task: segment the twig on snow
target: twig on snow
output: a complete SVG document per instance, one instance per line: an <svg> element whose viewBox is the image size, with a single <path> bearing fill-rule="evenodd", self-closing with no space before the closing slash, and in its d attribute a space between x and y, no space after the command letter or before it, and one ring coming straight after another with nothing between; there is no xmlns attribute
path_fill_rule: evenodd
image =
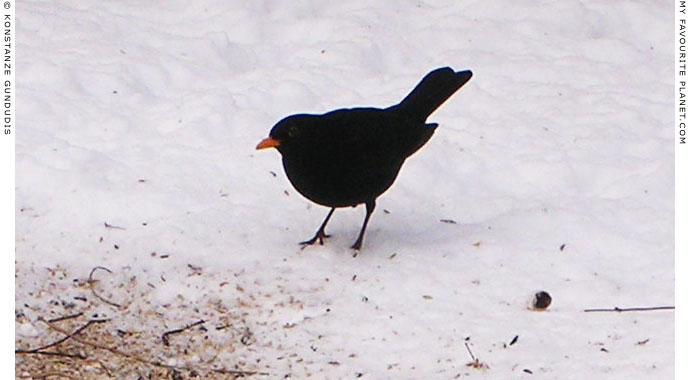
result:
<svg viewBox="0 0 690 380"><path fill-rule="evenodd" d="M477 362L478 361L476 357L473 354L467 342L464 343L467 350L471 357L473 362Z"/></svg>
<svg viewBox="0 0 690 380"><path fill-rule="evenodd" d="M71 335L71 339L77 342L90 347L107 351L115 355L130 359L144 364L156 367L175 370L196 371L205 371L226 374L230 374L238 376L244 376L259 375L266 376L271 375L266 372L233 370L222 368L202 368L182 366L172 365L168 365L156 360L149 360L133 354L122 351L112 347L75 336L62 328L46 320L41 320L45 323L52 329L56 331L69 336ZM105 320L94 320L97 321L107 321Z"/></svg>
<svg viewBox="0 0 690 380"><path fill-rule="evenodd" d="M165 346L169 346L170 345L169 340L169 336L175 334L177 334L194 327L202 324L206 322L203 320L199 320L199 321L189 324L182 328L172 330L165 332L162 336L162 340Z"/></svg>
<svg viewBox="0 0 690 380"><path fill-rule="evenodd" d="M83 312L80 312L75 314L59 317L52 319L49 320L49 321L54 323L55 322L63 321L69 319L77 318L83 315Z"/></svg>
<svg viewBox="0 0 690 380"><path fill-rule="evenodd" d="M71 354L53 351L44 351L47 349L58 345L72 338L90 326L95 323L102 323L108 321L107 319L98 319L94 320L90 320L85 324L70 333L67 331L66 336L56 341L40 347L28 350L15 350L15 354L33 354L48 355L69 357L71 358L86 359L86 356L77 354ZM41 318L38 319L52 327L53 321L47 321ZM58 320L64 320L62 319L58 318Z"/></svg>
<svg viewBox="0 0 690 380"><path fill-rule="evenodd" d="M123 230L127 230L123 227L112 225L108 224L110 223L104 222L104 226L107 228Z"/></svg>
<svg viewBox="0 0 690 380"><path fill-rule="evenodd" d="M621 308L617 307L611 308L601 308L585 309L584 312L621 312L644 311L667 310L675 310L675 306L658 306L656 307L643 307Z"/></svg>
<svg viewBox="0 0 690 380"><path fill-rule="evenodd" d="M472 359L472 361L467 363L466 362L466 366L478 369L488 369L489 367L485 364L479 361L479 359L474 356L467 342L464 343L464 344Z"/></svg>
<svg viewBox="0 0 690 380"><path fill-rule="evenodd" d="M100 300L112 306L119 308L122 306L118 304L113 302L106 299L96 292L94 285L95 281L97 280L93 280L93 275L95 271L99 269L107 271L108 273L112 273L112 271L105 267L99 266L97 266L92 269L89 276L88 282L91 290L94 296Z"/></svg>
<svg viewBox="0 0 690 380"><path fill-rule="evenodd" d="M56 356L69 358L74 359L79 359L84 360L88 358L88 357L82 354L73 354L57 351L37 351L19 350L15 350L15 354L41 355L50 356Z"/></svg>

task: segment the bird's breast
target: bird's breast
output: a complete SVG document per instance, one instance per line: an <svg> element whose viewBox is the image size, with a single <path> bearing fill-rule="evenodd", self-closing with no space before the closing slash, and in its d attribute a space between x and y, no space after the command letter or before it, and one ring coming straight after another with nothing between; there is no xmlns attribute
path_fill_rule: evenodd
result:
<svg viewBox="0 0 690 380"><path fill-rule="evenodd" d="M288 178L297 191L310 200L322 205L330 207L341 207L354 206L377 197L391 186L396 178L402 162L392 164L372 161L352 160L344 160L334 155L330 157L314 158L306 160L283 156L283 165Z"/></svg>

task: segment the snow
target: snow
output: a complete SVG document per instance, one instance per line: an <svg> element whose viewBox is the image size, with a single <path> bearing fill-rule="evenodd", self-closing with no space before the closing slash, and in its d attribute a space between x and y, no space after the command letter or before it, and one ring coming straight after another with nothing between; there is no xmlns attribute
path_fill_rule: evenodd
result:
<svg viewBox="0 0 690 380"><path fill-rule="evenodd" d="M16 136L16 345L22 348L39 346L36 336L48 332L39 319L69 314L72 308L112 318L109 329L161 332L206 319L207 336L216 346L183 355L159 354L163 363L199 363L216 356L216 365L268 372L267 378L423 378L427 379L532 377L550 379L608 378L671 378L674 367L674 312L584 313L583 309L674 305L673 147L671 141L672 41L667 34L672 4L641 0L624 2L499 1L299 2L88 2L24 1L18 11L19 125ZM473 79L428 119L441 125L428 144L407 161L393 187L378 199L361 252L354 258L350 249L362 222L363 208L337 210L329 224L327 244L301 250L296 243L312 236L328 210L303 199L286 180L277 151L253 151L275 122L292 113L319 113L350 106L388 106L400 101L425 73L440 66L474 70ZM541 289L550 293L554 303L544 312L529 310L532 295ZM100 282L98 294L122 307L118 308L98 300L85 283L94 267L109 268L92 273ZM466 344L484 368L473 368Z"/></svg>

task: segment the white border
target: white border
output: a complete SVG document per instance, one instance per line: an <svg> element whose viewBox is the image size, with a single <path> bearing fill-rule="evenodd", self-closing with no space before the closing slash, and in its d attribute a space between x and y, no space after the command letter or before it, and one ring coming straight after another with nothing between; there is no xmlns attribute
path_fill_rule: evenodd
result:
<svg viewBox="0 0 690 380"><path fill-rule="evenodd" d="M676 283L675 350L676 379L686 379L690 373L687 358L687 351L684 347L685 340L688 336L687 319L687 290L688 282L683 272L687 267L688 256L690 252L689 237L687 233L688 219L688 169L687 165L690 146L690 136L686 136L686 143L681 145L681 121L690 126L690 119L684 118L681 113L680 104L681 81L687 82L683 90L686 102L686 109L690 109L690 93L689 89L690 79L687 69L690 69L690 60L686 58L685 62L681 62L680 54L681 50L681 42L685 42L684 53L689 54L690 38L690 2L675 0L675 19L674 32L675 48L674 55L675 81L673 143L675 147L675 260L676 270L675 279ZM681 36L681 24L685 27L685 35ZM685 11L681 13L681 3L683 3ZM681 75L682 69L685 74ZM684 69L681 65L685 65ZM690 116L690 112L686 113Z"/></svg>
<svg viewBox="0 0 690 380"><path fill-rule="evenodd" d="M2 109L3 131L0 135L0 179L2 184L0 188L0 215L3 219L0 223L0 251L3 263L1 267L0 279L2 286L0 293L3 307L2 316L0 322L2 335L0 339L2 340L0 356L0 373L6 374L7 378L15 378L8 375L15 373L14 358L14 308L9 307L14 304L15 283L14 278L15 236L15 151L16 119L16 82L15 77L16 65L16 23L15 0L3 0L3 28L2 81L3 85L2 102ZM10 98L10 135L5 135L6 111L5 99L8 94ZM11 85L9 94L5 92L5 81L10 81ZM10 53L10 62L5 61L6 51L9 47ZM6 14L10 17L10 24L6 24ZM9 28L9 36L5 33Z"/></svg>

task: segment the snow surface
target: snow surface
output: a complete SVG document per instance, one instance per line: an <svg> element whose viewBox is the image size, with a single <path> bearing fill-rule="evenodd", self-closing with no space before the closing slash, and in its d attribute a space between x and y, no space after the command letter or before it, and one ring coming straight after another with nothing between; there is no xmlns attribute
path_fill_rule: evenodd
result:
<svg viewBox="0 0 690 380"><path fill-rule="evenodd" d="M16 136L16 280L17 346L29 346L46 327L36 320L61 301L69 303L81 292L90 298L89 311L114 318L112 328L145 330L152 318L120 311L72 284L87 279L94 266L109 268L93 274L111 285L105 294L120 304L149 305L168 330L204 318L217 327L227 315L238 315L253 340L233 351L189 354L193 362L216 354L220 364L270 372L265 378L449 379L453 377L575 379L667 379L673 377L674 312L584 313L583 309L674 305L673 199L672 86L671 1L448 1L350 2L78 1L23 1L18 9L19 124ZM328 210L303 199L286 180L277 151L253 151L275 122L292 113L319 113L350 106L388 106L400 101L425 73L440 66L474 70L474 78L428 119L441 125L429 143L406 163L393 187L380 197L361 251L355 258L350 250L364 215L363 207L337 210L327 229L333 236L326 244L301 250L296 243L312 236ZM531 296L540 289L552 294L553 305L543 313L528 309ZM210 338L229 348L239 338L209 329ZM466 344L484 368L473 368ZM188 359L162 355L174 363ZM208 305L224 305L211 313Z"/></svg>

